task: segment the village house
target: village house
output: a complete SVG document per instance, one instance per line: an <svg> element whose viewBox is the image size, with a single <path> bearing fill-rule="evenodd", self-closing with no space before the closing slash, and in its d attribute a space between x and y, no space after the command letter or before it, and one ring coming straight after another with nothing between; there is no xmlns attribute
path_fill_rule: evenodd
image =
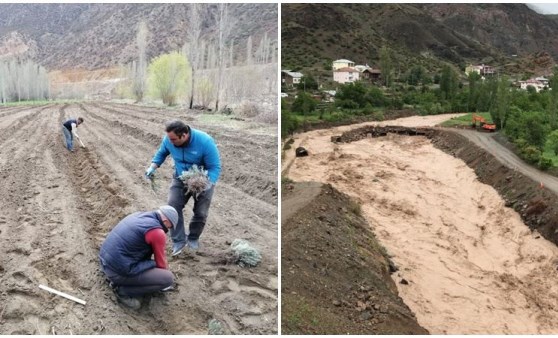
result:
<svg viewBox="0 0 558 338"><path fill-rule="evenodd" d="M361 76L363 80L367 80L371 82L377 82L379 81L381 77L381 73L380 69L368 68L362 72L360 76Z"/></svg>
<svg viewBox="0 0 558 338"><path fill-rule="evenodd" d="M354 68L350 67L345 67L335 70L334 69L333 79L334 81L342 84L347 83L358 81L360 78L360 72Z"/></svg>
<svg viewBox="0 0 558 338"><path fill-rule="evenodd" d="M334 90L324 90L323 92L324 100L322 101L329 102L334 102L335 100L336 91Z"/></svg>
<svg viewBox="0 0 558 338"><path fill-rule="evenodd" d="M495 68L487 65L482 64L480 65L470 65L465 68L465 72L468 77L470 73L475 72L482 76L491 76L495 74Z"/></svg>
<svg viewBox="0 0 558 338"><path fill-rule="evenodd" d="M282 70L281 73L281 78L282 84L287 86L291 86L291 87L299 84L303 75L302 73L298 72L293 72L289 70Z"/></svg>
<svg viewBox="0 0 558 338"><path fill-rule="evenodd" d="M333 61L332 66L332 70L335 71L339 69L346 68L353 68L355 65L355 63L349 60L345 59L341 59Z"/></svg>
<svg viewBox="0 0 558 338"><path fill-rule="evenodd" d="M535 80L540 82L544 84L544 86L549 86L549 79L546 78L542 76L538 77L536 77Z"/></svg>
<svg viewBox="0 0 558 338"><path fill-rule="evenodd" d="M536 79L529 79L525 81L519 81L519 85L522 90L526 90L530 86L532 87L538 92L544 89L544 88L548 88L548 80L544 79L547 81L536 80L539 78L534 78Z"/></svg>
<svg viewBox="0 0 558 338"><path fill-rule="evenodd" d="M354 68L360 72L361 73L367 69L370 68L368 65L357 65L352 68Z"/></svg>

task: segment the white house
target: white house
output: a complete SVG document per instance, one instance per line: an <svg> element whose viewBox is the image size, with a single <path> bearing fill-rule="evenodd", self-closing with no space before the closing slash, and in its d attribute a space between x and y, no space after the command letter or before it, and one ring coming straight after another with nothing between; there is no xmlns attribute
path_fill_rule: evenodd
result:
<svg viewBox="0 0 558 338"><path fill-rule="evenodd" d="M355 66L355 63L349 60L345 59L341 59L333 61L332 66L333 71L335 71L342 68L353 67Z"/></svg>
<svg viewBox="0 0 558 338"><path fill-rule="evenodd" d="M540 82L544 84L546 86L550 85L549 84L549 79L546 78L542 76L538 77L536 77L535 80Z"/></svg>
<svg viewBox="0 0 558 338"><path fill-rule="evenodd" d="M545 82L537 80L538 79L529 79L525 81L519 81L520 87L523 90L528 90L526 89L530 86L534 87L537 92L538 92L548 86L548 82L545 83Z"/></svg>
<svg viewBox="0 0 558 338"><path fill-rule="evenodd" d="M334 81L342 84L347 83L358 81L360 78L360 72L354 68L348 67L344 67L346 68L342 68L335 70L334 69L333 79Z"/></svg>

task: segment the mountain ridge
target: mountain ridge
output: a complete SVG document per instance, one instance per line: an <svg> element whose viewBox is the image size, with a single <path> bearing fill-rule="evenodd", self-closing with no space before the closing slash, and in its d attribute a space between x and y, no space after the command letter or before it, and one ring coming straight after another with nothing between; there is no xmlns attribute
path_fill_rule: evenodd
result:
<svg viewBox="0 0 558 338"><path fill-rule="evenodd" d="M282 68L327 70L327 63L334 59L347 58L359 64L378 64L379 50L385 45L394 52L396 62L405 69L415 65L422 65L431 70L440 68L443 64L450 63L462 69L469 63L488 63L510 72L548 72L558 55L558 23L556 16L540 14L523 4L391 4L282 4ZM541 55L552 60L541 67L535 60Z"/></svg>
<svg viewBox="0 0 558 338"><path fill-rule="evenodd" d="M112 67L129 62L137 56L135 38L139 22L145 20L151 37L148 41L147 54L149 58L181 48L185 41L188 22L189 4L107 4L96 3L92 4L0 4L0 58L15 56L30 58L51 70L70 69L76 68L92 70ZM241 61L246 53L246 40L252 35L254 50L265 33L276 42L278 9L276 4L254 4L230 4L230 16L237 20L232 35L235 40L235 58ZM207 41L215 37L215 20L217 5L208 3L204 15L204 24L202 35Z"/></svg>

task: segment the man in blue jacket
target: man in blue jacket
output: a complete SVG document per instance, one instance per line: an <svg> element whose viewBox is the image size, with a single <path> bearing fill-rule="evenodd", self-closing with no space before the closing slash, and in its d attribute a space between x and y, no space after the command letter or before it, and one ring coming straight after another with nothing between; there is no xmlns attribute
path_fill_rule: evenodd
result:
<svg viewBox="0 0 558 338"><path fill-rule="evenodd" d="M215 187L221 171L220 155L215 142L211 136L204 132L190 127L181 121L175 120L167 123L165 130L167 134L163 139L161 144L145 174L149 179L163 163L169 154L173 157L175 169L167 203L176 209L179 216L177 225L172 229L171 234L173 242L173 256L179 255L186 246L195 251L199 248L199 238L204 228ZM184 226L183 209L192 195L183 181L178 178L183 172L189 170L192 165L196 165L208 171L209 185L206 189L194 198L193 215L189 224L189 232L186 238Z"/></svg>
<svg viewBox="0 0 558 338"><path fill-rule="evenodd" d="M101 246L99 256L102 269L114 288L120 302L129 307L137 309L142 305L137 297L147 294L166 290L172 287L173 281L173 274L169 270L165 252L166 232L178 223L178 214L173 207L166 205L158 208L158 210L146 212L136 212L122 219L111 231Z"/></svg>

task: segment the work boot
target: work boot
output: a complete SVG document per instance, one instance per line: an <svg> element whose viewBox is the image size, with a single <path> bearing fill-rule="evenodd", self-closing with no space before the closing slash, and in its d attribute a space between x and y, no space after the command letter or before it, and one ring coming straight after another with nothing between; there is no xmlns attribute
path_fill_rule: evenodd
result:
<svg viewBox="0 0 558 338"><path fill-rule="evenodd" d="M188 239L187 241L187 245L191 251L197 251L199 248L199 241L198 239L192 240L194 239Z"/></svg>
<svg viewBox="0 0 558 338"><path fill-rule="evenodd" d="M180 254L182 252L186 245L186 243L174 243L173 246L172 256L176 256Z"/></svg>
<svg viewBox="0 0 558 338"><path fill-rule="evenodd" d="M141 303L140 299L134 297L124 296L117 293L116 293L118 301L125 306L133 310L139 310L141 307Z"/></svg>

